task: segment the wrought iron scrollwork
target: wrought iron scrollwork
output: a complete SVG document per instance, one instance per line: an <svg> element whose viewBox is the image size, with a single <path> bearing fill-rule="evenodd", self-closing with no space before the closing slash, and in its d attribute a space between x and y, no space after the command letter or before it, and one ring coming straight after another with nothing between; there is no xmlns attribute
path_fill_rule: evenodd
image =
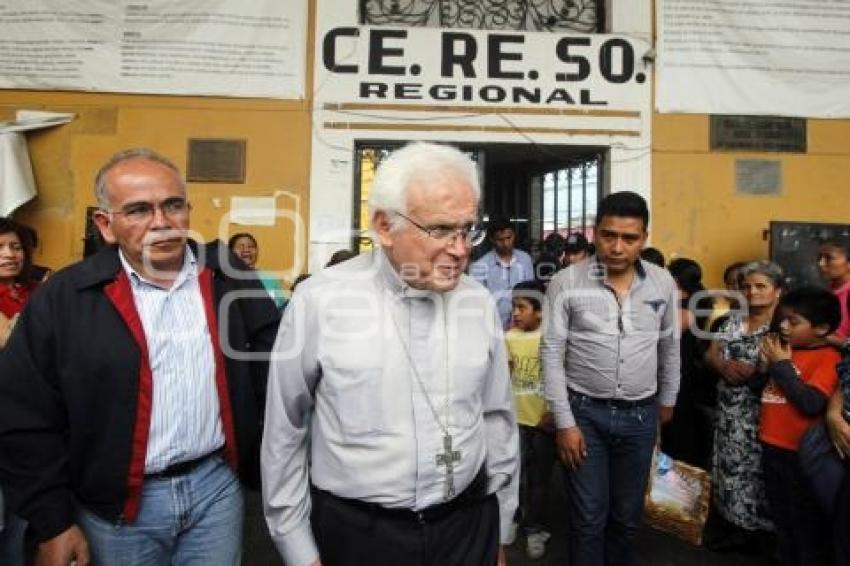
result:
<svg viewBox="0 0 850 566"><path fill-rule="evenodd" d="M560 31L601 32L602 6L605 0L360 0L360 18L363 25L392 25L408 27L431 27L500 30Z"/></svg>

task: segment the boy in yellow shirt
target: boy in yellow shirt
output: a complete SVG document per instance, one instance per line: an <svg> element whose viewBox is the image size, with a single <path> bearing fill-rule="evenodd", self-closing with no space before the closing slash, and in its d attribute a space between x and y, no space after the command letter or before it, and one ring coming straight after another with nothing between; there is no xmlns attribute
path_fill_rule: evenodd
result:
<svg viewBox="0 0 850 566"><path fill-rule="evenodd" d="M541 283L534 281L525 281L514 286L512 298L512 325L506 334L506 341L520 435L521 458L520 510L526 541L526 551L530 559L538 559L545 553L546 543L551 535L544 525L550 478L555 456L552 414L547 411L542 389L543 385L539 355L544 289Z"/></svg>

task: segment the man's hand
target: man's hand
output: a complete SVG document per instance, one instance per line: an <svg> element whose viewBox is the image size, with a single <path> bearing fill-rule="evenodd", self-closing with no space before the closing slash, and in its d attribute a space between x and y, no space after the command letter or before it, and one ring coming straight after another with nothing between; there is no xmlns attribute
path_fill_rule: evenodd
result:
<svg viewBox="0 0 850 566"><path fill-rule="evenodd" d="M673 417L674 413L674 407L668 406L659 405L658 410L658 419L660 424L664 425L671 421Z"/></svg>
<svg viewBox="0 0 850 566"><path fill-rule="evenodd" d="M44 542L39 545L35 562L35 566L68 566L72 564L76 566L88 566L90 562L90 554L88 544L84 535L78 526L74 525L55 537Z"/></svg>
<svg viewBox="0 0 850 566"><path fill-rule="evenodd" d="M311 563L311 566L322 566L321 560L319 559L317 559Z"/></svg>
<svg viewBox="0 0 850 566"><path fill-rule="evenodd" d="M568 469L575 470L581 465L587 456L587 450L583 436L578 426L574 426L566 429L560 429L556 431L556 447L559 458Z"/></svg>
<svg viewBox="0 0 850 566"><path fill-rule="evenodd" d="M497 566L506 566L507 564L505 550L505 546L500 546L498 551L497 560Z"/></svg>

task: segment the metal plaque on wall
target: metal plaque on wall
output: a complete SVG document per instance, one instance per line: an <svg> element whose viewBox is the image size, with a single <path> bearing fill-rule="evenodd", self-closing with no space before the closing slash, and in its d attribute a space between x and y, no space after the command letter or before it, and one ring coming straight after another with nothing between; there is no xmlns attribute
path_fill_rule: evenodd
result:
<svg viewBox="0 0 850 566"><path fill-rule="evenodd" d="M801 118L758 116L711 115L710 142L712 150L738 150L806 153L807 149L806 120Z"/></svg>
<svg viewBox="0 0 850 566"><path fill-rule="evenodd" d="M761 196L779 196L782 192L782 171L781 162L776 160L739 159L735 161L736 192L740 195Z"/></svg>
<svg viewBox="0 0 850 566"><path fill-rule="evenodd" d="M187 182L234 183L245 183L246 139L189 139L187 174Z"/></svg>

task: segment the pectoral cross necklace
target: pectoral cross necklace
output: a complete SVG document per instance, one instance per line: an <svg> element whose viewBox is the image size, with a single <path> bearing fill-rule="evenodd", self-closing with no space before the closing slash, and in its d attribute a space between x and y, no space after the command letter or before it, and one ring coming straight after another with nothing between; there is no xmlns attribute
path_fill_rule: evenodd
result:
<svg viewBox="0 0 850 566"><path fill-rule="evenodd" d="M438 426L443 434L442 443L443 452L435 454L435 460L437 467L446 467L446 479L444 495L444 500L448 501L456 495L454 480L454 474L455 464L459 463L462 456L461 451L453 449L453 439L450 428L451 404L452 397L451 393L451 379L449 359L447 322L444 310L443 322L445 341L445 375L446 391L444 407L444 418L441 419L433 401L418 371L408 344L394 315L391 316L415 380Z"/></svg>

